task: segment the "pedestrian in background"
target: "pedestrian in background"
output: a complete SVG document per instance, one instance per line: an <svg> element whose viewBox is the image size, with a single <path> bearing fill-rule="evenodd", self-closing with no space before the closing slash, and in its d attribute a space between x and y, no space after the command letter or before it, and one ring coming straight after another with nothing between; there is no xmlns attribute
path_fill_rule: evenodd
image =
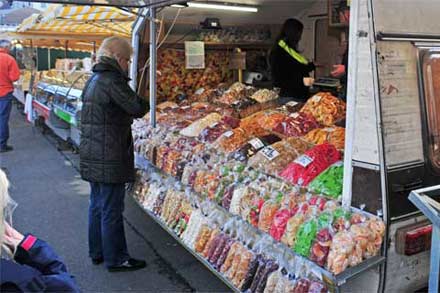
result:
<svg viewBox="0 0 440 293"><path fill-rule="evenodd" d="M73 276L69 274L65 265L51 247L45 242L30 234L23 235L12 227L7 221L11 222L12 214L14 203L10 198L8 191L9 183L4 172L0 169L0 241L2 252L1 256L0 275L0 292L80 292ZM9 258L5 258L4 251Z"/></svg>
<svg viewBox="0 0 440 293"><path fill-rule="evenodd" d="M17 62L10 54L11 43L7 40L0 40L0 153L8 152L13 150L12 146L7 144L9 137L9 119L12 106L13 94L14 88L13 83L19 79L20 75L20 71Z"/></svg>
<svg viewBox="0 0 440 293"><path fill-rule="evenodd" d="M89 212L89 254L94 265L104 262L110 272L136 270L146 267L145 261L133 259L128 254L123 221L124 200L126 183L133 182L135 178L133 144L131 130L132 119L144 116L148 110L146 100L137 95L128 85L128 71L132 50L130 43L125 38L113 37L104 40L97 54L97 62L92 69L93 74L84 88L82 97L83 105L81 119L80 169L82 178L90 183L91 189Z"/></svg>

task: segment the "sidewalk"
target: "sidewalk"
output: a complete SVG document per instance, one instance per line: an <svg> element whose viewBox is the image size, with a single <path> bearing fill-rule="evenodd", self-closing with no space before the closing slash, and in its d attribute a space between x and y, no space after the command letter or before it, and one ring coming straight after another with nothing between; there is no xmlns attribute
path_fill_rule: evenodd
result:
<svg viewBox="0 0 440 293"><path fill-rule="evenodd" d="M149 266L144 270L127 273L108 273L103 266L92 266L87 254L87 216L89 187L87 183L81 180L79 174L67 158L73 155L60 153L49 139L41 134L40 130L33 128L17 110L15 104L11 117L11 137L10 144L14 146L14 152L0 154L0 167L7 169L8 176L12 184L11 195L18 204L14 217L14 227L23 232L30 232L49 242L64 259L70 271L74 275L84 292L125 292L129 291L146 292L187 292L191 291L208 292L228 292L227 287L206 269L153 221L135 204L131 198L126 198L125 218L127 240L130 254L134 257L146 259Z"/></svg>

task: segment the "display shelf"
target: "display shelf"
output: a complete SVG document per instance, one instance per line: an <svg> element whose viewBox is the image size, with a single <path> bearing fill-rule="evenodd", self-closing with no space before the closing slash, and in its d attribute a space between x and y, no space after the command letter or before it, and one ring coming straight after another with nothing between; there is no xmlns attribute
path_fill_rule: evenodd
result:
<svg viewBox="0 0 440 293"><path fill-rule="evenodd" d="M77 122L75 116L71 113L67 111L66 111L59 106L55 105L53 105L53 108L55 115L64 121L72 125L77 125Z"/></svg>
<svg viewBox="0 0 440 293"><path fill-rule="evenodd" d="M192 249L186 244L175 234L173 230L168 227L162 220L153 213L147 209L143 207L141 203L139 203L137 199L132 195L133 199L137 204L145 213L165 230L169 234L183 247L191 254L219 279L226 285L234 292L241 292L232 284L220 273L212 267L212 265L201 256Z"/></svg>
<svg viewBox="0 0 440 293"><path fill-rule="evenodd" d="M340 286L346 283L350 279L371 268L378 266L385 262L386 258L380 255L368 258L358 265L354 267L349 267L341 273L337 275L332 274L331 272L322 267L321 267L309 259L297 254L290 248L284 244L275 240L276 239L271 238L273 248L274 246L282 247L285 254L290 256L295 260L307 263L310 269L316 276L321 278L327 285L329 289L333 288L335 291L339 291ZM212 207L222 212L226 218L230 219L234 218L243 225L247 225L256 237L260 239L263 237L268 235L257 229L241 218L232 214L228 210L209 200L208 201ZM166 174L151 163L139 154L135 154L135 158L136 166L145 171L152 167L157 172L165 176L171 177L170 175ZM370 217L376 217L364 211L352 208L352 209L369 216ZM199 195L193 192L193 194L203 200ZM190 252L194 254L196 252Z"/></svg>
<svg viewBox="0 0 440 293"><path fill-rule="evenodd" d="M254 43L248 42L227 43L205 42L204 41L205 47L206 49L221 50L225 50L237 48L249 50L253 50L267 49L269 48L274 44L270 43L264 43L258 42ZM164 43L163 45L163 49L164 48L184 49L184 42L173 43L172 42L168 43Z"/></svg>

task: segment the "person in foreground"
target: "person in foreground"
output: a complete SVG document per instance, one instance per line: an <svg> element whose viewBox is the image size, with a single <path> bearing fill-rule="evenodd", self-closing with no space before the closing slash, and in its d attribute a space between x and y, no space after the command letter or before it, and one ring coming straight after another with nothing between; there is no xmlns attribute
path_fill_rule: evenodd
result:
<svg viewBox="0 0 440 293"><path fill-rule="evenodd" d="M0 153L8 152L13 150L12 146L7 144L9 137L9 118L11 111L12 107L13 93L14 89L13 82L17 81L20 77L20 71L17 63L15 59L9 54L11 43L7 40L0 40Z"/></svg>
<svg viewBox="0 0 440 293"><path fill-rule="evenodd" d="M75 281L74 277L68 273L67 268L52 248L45 242L30 234L23 235L8 224L6 220L12 211L10 207L13 202L10 198L8 192L9 183L4 172L0 169L0 204L1 214L0 239L2 250L0 272L0 279L1 281L0 292L80 292L79 288ZM11 259L5 259L4 251Z"/></svg>
<svg viewBox="0 0 440 293"><path fill-rule="evenodd" d="M129 41L118 37L112 37L104 40L97 54L97 63L93 68L93 74L86 84L82 94L83 105L81 118L80 170L82 178L90 183L91 189L89 212L89 255L94 265L104 262L109 272L137 270L146 267L145 261L133 259L129 256L125 237L123 217L125 190L125 184L135 180L133 144L131 130L132 119L144 116L149 109L146 100L137 95L128 85L129 78L127 74L132 50Z"/></svg>

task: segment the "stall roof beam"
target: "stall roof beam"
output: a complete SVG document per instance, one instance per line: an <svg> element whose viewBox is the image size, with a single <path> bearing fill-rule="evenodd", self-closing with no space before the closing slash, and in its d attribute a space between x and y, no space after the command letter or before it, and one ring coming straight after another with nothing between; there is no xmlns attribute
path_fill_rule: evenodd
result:
<svg viewBox="0 0 440 293"><path fill-rule="evenodd" d="M134 8L151 7L161 7L183 2L182 0L110 0L51 0L35 0L31 2L54 3L76 5L112 6L117 7L130 7ZM22 0L18 0L16 1L29 2Z"/></svg>

